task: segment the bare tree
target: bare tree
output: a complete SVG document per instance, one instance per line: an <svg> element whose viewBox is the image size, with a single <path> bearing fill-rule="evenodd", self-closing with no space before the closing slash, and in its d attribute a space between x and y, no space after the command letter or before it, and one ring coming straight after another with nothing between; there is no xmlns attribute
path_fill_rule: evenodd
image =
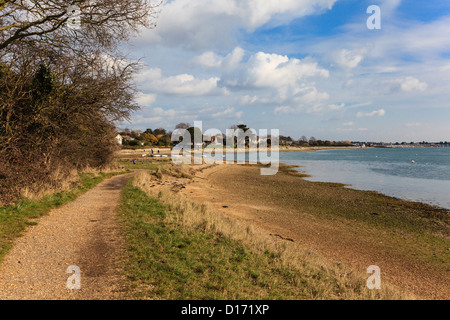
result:
<svg viewBox="0 0 450 320"><path fill-rule="evenodd" d="M118 44L143 27L150 27L156 11L149 1L131 0L83 0L73 1L51 0L0 0L0 200L9 201L18 196L23 187L34 187L44 183L54 183L51 173L56 169L67 170L89 166L102 166L109 162L117 146L114 142L115 130L114 121L128 118L131 112L139 107L134 103L136 90L132 77L139 66L138 62L131 61L119 53ZM67 27L68 18L67 7L74 4L82 10L80 30Z"/></svg>
<svg viewBox="0 0 450 320"><path fill-rule="evenodd" d="M192 126L188 123L178 123L175 127L175 129L187 129L191 127Z"/></svg>
<svg viewBox="0 0 450 320"><path fill-rule="evenodd" d="M153 26L155 21L150 18L155 18L157 5L153 5L147 0L99 0L95 1L85 0L0 0L0 51L18 41L36 42L45 43L51 45L56 33L60 37L75 37L82 42L86 42L91 39L98 40L103 47L112 47L121 41L127 40L130 34L139 30L141 26L149 27ZM70 20L73 8L80 9L79 24L76 28L67 27L72 21Z"/></svg>

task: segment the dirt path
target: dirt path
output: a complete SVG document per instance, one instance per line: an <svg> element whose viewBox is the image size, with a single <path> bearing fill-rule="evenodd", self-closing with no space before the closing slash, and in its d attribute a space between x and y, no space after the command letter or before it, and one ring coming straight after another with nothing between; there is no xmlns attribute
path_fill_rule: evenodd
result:
<svg viewBox="0 0 450 320"><path fill-rule="evenodd" d="M93 299L100 300L123 299L122 279L119 272L123 253L123 244L120 237L116 214L122 188L133 174L127 174L106 180L72 202L60 208L52 210L49 214L37 220L38 224L29 228L23 237L17 239L12 250L8 254L0 267L0 299L53 300L78 299ZM68 266L78 266L81 270L80 278L81 289L67 289L67 279L74 274L66 273Z"/></svg>

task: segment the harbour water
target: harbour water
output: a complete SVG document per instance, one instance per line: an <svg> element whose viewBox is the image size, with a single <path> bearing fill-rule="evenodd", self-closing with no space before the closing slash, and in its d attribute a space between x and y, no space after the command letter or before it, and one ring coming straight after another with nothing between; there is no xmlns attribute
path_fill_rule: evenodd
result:
<svg viewBox="0 0 450 320"><path fill-rule="evenodd" d="M310 181L335 182L346 184L355 189L377 191L384 194L406 200L417 201L450 209L450 148L431 147L429 148L414 147L410 148L383 148L322 150L309 152L280 152L280 163L300 165L299 171L311 175Z"/></svg>

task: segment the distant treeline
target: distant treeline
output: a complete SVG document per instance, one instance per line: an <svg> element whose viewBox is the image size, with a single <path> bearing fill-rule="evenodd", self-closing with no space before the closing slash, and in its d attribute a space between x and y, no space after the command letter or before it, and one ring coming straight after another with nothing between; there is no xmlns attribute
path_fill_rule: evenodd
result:
<svg viewBox="0 0 450 320"><path fill-rule="evenodd" d="M119 130L119 134L120 134L122 138L122 142L123 146L127 147L150 146L172 146L171 137L171 132L166 132L166 130L162 128L158 128L153 130L149 129L143 132L139 130L135 130L137 131L127 129Z"/></svg>
<svg viewBox="0 0 450 320"><path fill-rule="evenodd" d="M124 148L131 147L129 148L149 146L172 146L178 142L171 141L173 131L167 130L163 128L151 129L149 128L144 131L138 130L131 130L128 128L118 130L123 140L122 141ZM278 140L280 145L285 146L295 146L299 147L304 146L333 146L337 147L354 146L350 141L343 141L321 140L314 137L307 138L303 135L300 139L295 140L289 136L280 135ZM191 138L191 142L193 142L194 132L197 130L203 141L203 135L199 128L194 128L188 123L180 123L175 126L174 130L179 129L186 129L190 134ZM254 134L251 134L247 125L243 124L229 126L232 130L240 129L243 132L254 138L258 137ZM222 138L215 141L225 145L226 145L226 134L222 133ZM210 137L204 140L210 141ZM245 143L248 144L248 137Z"/></svg>
<svg viewBox="0 0 450 320"><path fill-rule="evenodd" d="M313 136L309 138L309 139L304 136L297 140L292 139L290 136L286 137L282 136L279 137L280 145L304 146L333 146L340 147L349 146L353 146L353 144L349 141L343 141L323 140L317 139Z"/></svg>

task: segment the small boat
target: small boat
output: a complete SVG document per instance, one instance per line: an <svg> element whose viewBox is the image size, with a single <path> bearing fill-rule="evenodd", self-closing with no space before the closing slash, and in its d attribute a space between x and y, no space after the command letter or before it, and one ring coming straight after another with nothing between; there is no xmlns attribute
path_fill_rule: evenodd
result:
<svg viewBox="0 0 450 320"><path fill-rule="evenodd" d="M149 157L164 157L164 158L169 156L165 155L149 155Z"/></svg>

